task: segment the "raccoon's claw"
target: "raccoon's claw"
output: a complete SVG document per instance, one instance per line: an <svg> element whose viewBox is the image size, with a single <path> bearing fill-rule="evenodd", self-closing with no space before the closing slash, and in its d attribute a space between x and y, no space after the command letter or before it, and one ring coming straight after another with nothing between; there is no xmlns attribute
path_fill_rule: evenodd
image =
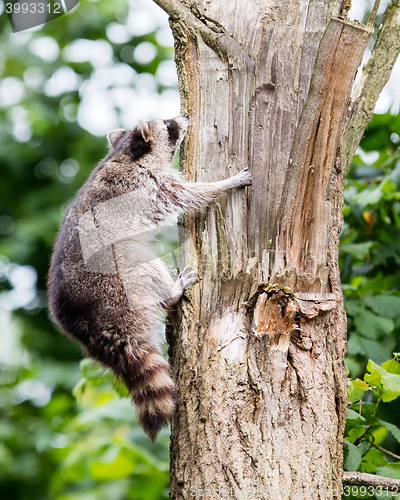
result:
<svg viewBox="0 0 400 500"><path fill-rule="evenodd" d="M182 287L182 290L185 291L186 289L197 281L198 276L197 272L193 271L189 266L186 266L180 274L178 279Z"/></svg>

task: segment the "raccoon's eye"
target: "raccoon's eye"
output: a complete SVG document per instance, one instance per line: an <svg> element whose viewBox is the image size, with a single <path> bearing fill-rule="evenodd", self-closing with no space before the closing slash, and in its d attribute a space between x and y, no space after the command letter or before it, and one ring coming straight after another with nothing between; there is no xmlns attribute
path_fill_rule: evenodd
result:
<svg viewBox="0 0 400 500"><path fill-rule="evenodd" d="M167 129L169 137L170 142L175 143L179 138L179 127L177 123L173 120L169 120L164 120L164 122L167 127Z"/></svg>

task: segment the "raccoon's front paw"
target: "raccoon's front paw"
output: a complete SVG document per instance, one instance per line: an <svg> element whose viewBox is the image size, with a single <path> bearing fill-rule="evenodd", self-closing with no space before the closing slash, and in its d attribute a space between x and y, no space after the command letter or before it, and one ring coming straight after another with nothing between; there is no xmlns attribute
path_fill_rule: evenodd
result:
<svg viewBox="0 0 400 500"><path fill-rule="evenodd" d="M247 167L242 170L235 176L238 181L238 186L248 186L252 185L252 176L248 167Z"/></svg>
<svg viewBox="0 0 400 500"><path fill-rule="evenodd" d="M198 276L197 272L193 271L189 266L186 266L180 274L178 278L179 282L180 283L182 288L182 292L183 292L190 286L194 284L197 280Z"/></svg>

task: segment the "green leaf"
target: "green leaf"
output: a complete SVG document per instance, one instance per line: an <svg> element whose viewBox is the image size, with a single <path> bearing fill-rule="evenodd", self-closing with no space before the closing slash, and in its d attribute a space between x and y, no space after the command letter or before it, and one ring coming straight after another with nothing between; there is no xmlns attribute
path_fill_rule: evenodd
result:
<svg viewBox="0 0 400 500"><path fill-rule="evenodd" d="M370 434L373 438L373 442L378 445L382 443L386 438L388 434L388 429L385 427L381 425L377 426L373 425L375 426L371 429ZM374 419L377 424L378 420L379 419Z"/></svg>
<svg viewBox="0 0 400 500"><path fill-rule="evenodd" d="M393 192L397 191L396 190L396 186L388 179L385 179L382 183L380 187L384 193Z"/></svg>
<svg viewBox="0 0 400 500"><path fill-rule="evenodd" d="M367 370L372 373L364 375L364 380L371 385L374 385L383 389L382 396L382 402L389 402L397 398L400 394L400 375L387 372L385 369L375 363L370 359L367 366Z"/></svg>
<svg viewBox="0 0 400 500"><path fill-rule="evenodd" d="M394 359L390 359L382 364L382 368L383 368L390 373L397 374L399 375L400 373L400 363Z"/></svg>
<svg viewBox="0 0 400 500"><path fill-rule="evenodd" d="M355 411L349 408L348 407L347 414L347 420L353 421L355 423L365 421L367 420L361 415Z"/></svg>
<svg viewBox="0 0 400 500"><path fill-rule="evenodd" d="M385 318L377 316L369 311L360 309L357 313L354 320L356 326L359 332L363 335L373 340L377 340L382 335L388 335L393 331L395 326L393 320L389 318Z"/></svg>
<svg viewBox="0 0 400 500"><path fill-rule="evenodd" d="M348 434L345 439L352 443L356 442L355 441L363 436L365 432L365 428L360 426L356 426L350 429L349 428Z"/></svg>
<svg viewBox="0 0 400 500"><path fill-rule="evenodd" d="M400 479L400 463L390 463L386 465L387 466L377 468L377 474L384 477L396 479Z"/></svg>
<svg viewBox="0 0 400 500"><path fill-rule="evenodd" d="M374 403L368 403L363 401L362 404L362 415L366 417L368 421L372 419L373 417L371 416L375 414L378 406Z"/></svg>
<svg viewBox="0 0 400 500"><path fill-rule="evenodd" d="M119 380L115 377L113 377L113 385L114 389L120 397L125 398L129 396L129 392L126 386L123 382Z"/></svg>
<svg viewBox="0 0 400 500"><path fill-rule="evenodd" d="M371 373L370 374L366 374L364 375L364 379L368 384L374 386L380 386L382 383L382 377L381 373L377 370L375 370L371 369ZM371 359L368 364L368 365L371 363ZM368 367L366 368L369 369Z"/></svg>
<svg viewBox="0 0 400 500"><path fill-rule="evenodd" d="M394 436L396 440L400 443L400 429L396 426L393 424L386 422L382 420L378 419L379 423L388 429L390 433Z"/></svg>
<svg viewBox="0 0 400 500"><path fill-rule="evenodd" d="M71 428L75 430L98 425L105 420L110 420L117 422L121 420L125 420L128 422L132 422L134 413L129 402L123 399L119 399L115 400L112 400L106 403L80 412L71 424Z"/></svg>
<svg viewBox="0 0 400 500"><path fill-rule="evenodd" d="M361 464L362 457L359 449L353 444L346 440L343 441L344 449L344 469L347 471L354 471L358 470Z"/></svg>
<svg viewBox="0 0 400 500"><path fill-rule="evenodd" d="M358 194L354 196L354 201L362 207L366 207L368 205L374 205L379 202L383 195L382 189L379 186L372 190L368 189L364 189L363 191Z"/></svg>
<svg viewBox="0 0 400 500"><path fill-rule="evenodd" d="M356 333L353 333L350 337L348 341L347 352L348 356L356 355L359 354L364 355L367 353L366 352L363 341L364 340L361 336ZM389 358L385 357L385 361Z"/></svg>
<svg viewBox="0 0 400 500"><path fill-rule="evenodd" d="M83 377L89 380L93 383L99 383L107 378L108 374L105 372L104 368L94 361L90 359L83 359L80 363L80 369Z"/></svg>
<svg viewBox="0 0 400 500"><path fill-rule="evenodd" d="M386 316L390 318L395 318L400 315L400 297L395 295L377 295L373 296L366 296L364 299L366 304L377 314L381 316Z"/></svg>
<svg viewBox="0 0 400 500"><path fill-rule="evenodd" d="M112 463L97 461L92 463L89 468L90 475L97 481L104 481L120 479L128 477L131 475L135 468L135 464L125 456L120 454L115 461L111 462Z"/></svg>
<svg viewBox="0 0 400 500"><path fill-rule="evenodd" d="M345 364L350 376L352 377L356 377L359 372L364 369L363 364L363 363L355 359L350 357L346 357L345 360Z"/></svg>
<svg viewBox="0 0 400 500"><path fill-rule="evenodd" d="M344 303L345 307L347 313L353 316L361 309L362 309L362 305L360 300L353 300L345 299ZM354 287L355 290L359 289L357 288L359 287Z"/></svg>
<svg viewBox="0 0 400 500"><path fill-rule="evenodd" d="M364 456L371 448L371 442L367 439L362 439L360 443L357 446L362 456Z"/></svg>
<svg viewBox="0 0 400 500"><path fill-rule="evenodd" d="M72 390L72 392L73 396L77 399L81 398L80 397L84 392L86 387L87 381L85 378L81 378Z"/></svg>
<svg viewBox="0 0 400 500"><path fill-rule="evenodd" d="M363 456L362 461L363 467L365 472L370 473L375 473L378 466L382 466L387 464L387 460L386 460L383 452L374 448L372 448Z"/></svg>
<svg viewBox="0 0 400 500"><path fill-rule="evenodd" d="M391 356L391 352L389 349L382 345L382 342L378 342L373 340L371 340L364 338L360 338L368 359L371 359L378 364L382 364Z"/></svg>
<svg viewBox="0 0 400 500"><path fill-rule="evenodd" d="M370 390L369 386L366 382L359 379L355 379L357 380L352 380L348 385L347 392L348 390L348 396L349 402L353 403L354 402L359 400L363 398L364 393ZM348 417L349 419L349 414Z"/></svg>
<svg viewBox="0 0 400 500"><path fill-rule="evenodd" d="M369 254L374 243L372 240L368 242L358 243L352 243L341 245L340 251L344 253L348 253L354 257L359 260L363 260Z"/></svg>

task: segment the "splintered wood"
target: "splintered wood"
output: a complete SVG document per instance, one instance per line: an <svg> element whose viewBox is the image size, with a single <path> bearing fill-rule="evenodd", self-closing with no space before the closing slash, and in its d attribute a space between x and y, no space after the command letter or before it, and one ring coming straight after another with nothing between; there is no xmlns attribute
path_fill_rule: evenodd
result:
<svg viewBox="0 0 400 500"><path fill-rule="evenodd" d="M273 276L279 276L289 268L296 269L297 273L305 273L313 277L322 274L327 265L329 219L331 214L331 208L327 195L330 180L346 117L353 82L371 33L371 29L359 24L346 22L340 19L331 19L320 45L309 92L294 139L280 211L279 224L276 225L276 243Z"/></svg>

